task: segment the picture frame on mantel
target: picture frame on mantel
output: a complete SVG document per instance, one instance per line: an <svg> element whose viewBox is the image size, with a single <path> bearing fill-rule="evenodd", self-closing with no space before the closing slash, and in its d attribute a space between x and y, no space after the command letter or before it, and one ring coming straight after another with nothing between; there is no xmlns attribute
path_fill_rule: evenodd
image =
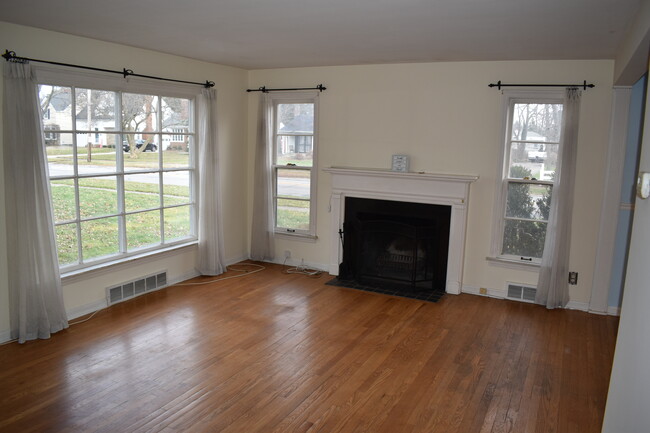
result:
<svg viewBox="0 0 650 433"><path fill-rule="evenodd" d="M392 159L391 170L397 172L409 172L409 156L402 154L396 154L392 155Z"/></svg>

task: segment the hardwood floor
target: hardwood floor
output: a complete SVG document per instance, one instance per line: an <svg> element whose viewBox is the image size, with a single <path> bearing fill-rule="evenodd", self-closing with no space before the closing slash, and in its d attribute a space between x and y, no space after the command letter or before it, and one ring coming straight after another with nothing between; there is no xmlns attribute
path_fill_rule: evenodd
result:
<svg viewBox="0 0 650 433"><path fill-rule="evenodd" d="M616 318L562 310L549 311L539 306L467 295L447 295L435 304L323 285L328 279L282 274L282 266L268 265L267 270L247 276L200 286L171 287L116 305L48 340L0 346L0 432L346 432L600 432L618 323Z"/></svg>

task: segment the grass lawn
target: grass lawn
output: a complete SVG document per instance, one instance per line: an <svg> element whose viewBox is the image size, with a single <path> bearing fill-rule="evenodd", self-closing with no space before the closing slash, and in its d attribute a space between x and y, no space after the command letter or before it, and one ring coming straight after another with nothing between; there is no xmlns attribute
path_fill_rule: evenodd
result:
<svg viewBox="0 0 650 433"><path fill-rule="evenodd" d="M80 222L83 261L85 261L119 252L118 225L118 217L108 215L117 213L117 194L114 180L104 179L79 179L79 199L80 215L82 219L95 217L108 216L96 220ZM127 240L127 251L161 243L160 216L160 209L151 211L141 212L125 216ZM157 184L151 184L135 182L125 182L125 208L129 212L161 207ZM51 184L55 221L67 221L75 218L75 198L72 180L55 180ZM163 210L164 222L164 233L166 241L190 236L189 216L190 210L189 205ZM76 223L56 226L56 233L60 264L77 263L77 232ZM165 206L189 203L189 187L171 185L166 187L162 197Z"/></svg>
<svg viewBox="0 0 650 433"><path fill-rule="evenodd" d="M73 146L68 146L63 145L59 146L46 146L46 152L48 156L63 155L73 155ZM115 149L106 147L102 148L92 148L92 155L98 154L105 153L115 153ZM78 155L87 155L87 147L78 147Z"/></svg>

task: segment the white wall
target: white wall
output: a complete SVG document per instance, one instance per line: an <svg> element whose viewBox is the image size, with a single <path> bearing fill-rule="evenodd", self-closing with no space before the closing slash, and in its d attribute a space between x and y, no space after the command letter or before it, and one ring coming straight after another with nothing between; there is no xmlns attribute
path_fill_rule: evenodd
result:
<svg viewBox="0 0 650 433"><path fill-rule="evenodd" d="M648 331L650 327L650 316L647 311L650 306L650 291L647 286L650 279L650 269L648 265L648 253L650 241L650 199L642 199L636 198L633 224L621 314L607 402L602 431L606 433L634 433L650 431L650 374L647 369L650 364L650 346L648 342ZM650 111L646 105L643 133L642 150L639 165L639 172L650 172ZM649 97L646 93L646 104Z"/></svg>
<svg viewBox="0 0 650 433"><path fill-rule="evenodd" d="M614 61L559 61L469 62L298 68L250 71L248 87L309 87L322 83L328 88L320 97L319 167L338 166L389 168L392 154L401 153L411 155L411 171L441 172L479 175L480 179L471 186L464 278L463 284L472 288L484 287L498 293L503 291L507 281L536 284L538 273L509 269L488 264L498 161L501 145L501 98L499 90L488 88L488 83L500 80L505 83L580 83L584 80L595 83L595 88L584 92L582 99L571 258L571 270L579 272L579 285L570 287L571 300L585 307L589 300L595 259L595 249L603 190L605 161L611 104ZM330 176L320 171L318 188L317 243L276 240L276 258L282 260L284 250L291 250L293 259L323 265L328 262L330 219L328 208ZM258 93L250 93L248 114L249 172L252 177Z"/></svg>
<svg viewBox="0 0 650 433"><path fill-rule="evenodd" d="M247 72L240 69L191 60L180 57L48 31L0 22L0 39L3 43L2 48L13 50L20 56L120 70L126 67L138 73L201 82L208 80L215 81L218 94L218 113L221 160L219 168L223 187L226 259L230 261L248 257L246 235L248 229L243 217L247 212L245 196L247 192L246 101ZM157 260L145 259L112 268L109 273L103 272L93 273L91 277L64 281L64 296L66 309L70 312L78 313L101 303L105 297L105 288L111 284L166 269L170 280L178 280L193 274L196 263L196 248L186 248ZM4 188L0 188L0 340L8 335L9 324L8 309L7 260L6 231L12 229L5 224L5 207L11 205L5 203ZM0 178L4 180L3 166L0 162Z"/></svg>
<svg viewBox="0 0 650 433"><path fill-rule="evenodd" d="M636 83L647 70L647 59L650 46L650 1L645 0L640 2L639 7L632 22L626 31L625 37L621 45L617 51L615 65L614 81L616 85L626 85L630 86Z"/></svg>

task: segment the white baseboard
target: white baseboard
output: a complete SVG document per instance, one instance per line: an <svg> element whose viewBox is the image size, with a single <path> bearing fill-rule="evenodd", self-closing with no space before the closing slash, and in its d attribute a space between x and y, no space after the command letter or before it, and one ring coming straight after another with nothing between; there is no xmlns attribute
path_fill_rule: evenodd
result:
<svg viewBox="0 0 650 433"><path fill-rule="evenodd" d="M11 337L10 330L2 330L4 331L0 331L0 344L5 343L11 341Z"/></svg>
<svg viewBox="0 0 650 433"><path fill-rule="evenodd" d="M505 299L505 291L501 290L494 289L488 288L486 293L481 293L480 288L469 286L463 285L461 292L479 296L490 297L500 299Z"/></svg>
<svg viewBox="0 0 650 433"><path fill-rule="evenodd" d="M589 312L589 304L584 302L573 301L569 301L566 307L564 308L569 309L582 311Z"/></svg>
<svg viewBox="0 0 650 433"><path fill-rule="evenodd" d="M228 266L244 261L249 260L249 257L243 256L242 256L238 258L226 259L225 262L226 266Z"/></svg>
<svg viewBox="0 0 650 433"><path fill-rule="evenodd" d="M329 268L329 264L326 264L310 262L305 261L303 264L301 260L293 259L289 259L285 261L284 259L274 259L267 262L277 264L295 267L300 266L304 266L308 268L328 272Z"/></svg>
<svg viewBox="0 0 650 433"><path fill-rule="evenodd" d="M488 288L485 294L480 293L480 289L475 287L463 285L462 289L462 293L466 293L474 295L489 297L500 299L506 299L506 292L502 290L492 289ZM595 314L605 314L601 313L589 311L588 304L583 302L574 301L570 301L565 308L568 309L583 311L589 312ZM607 314L612 315L619 315L621 310L615 307L609 307Z"/></svg>
<svg viewBox="0 0 650 433"><path fill-rule="evenodd" d="M195 269L191 272L186 273L171 279L169 279L167 285L161 288L163 288L168 287L191 279L201 275L199 271Z"/></svg>
<svg viewBox="0 0 650 433"><path fill-rule="evenodd" d="M621 311L620 307L608 306L607 314L613 316L620 316L621 312Z"/></svg>
<svg viewBox="0 0 650 433"><path fill-rule="evenodd" d="M76 307L66 310L66 314L69 321L73 320L77 318L94 312L105 308L108 306L107 299L101 299L78 307Z"/></svg>

